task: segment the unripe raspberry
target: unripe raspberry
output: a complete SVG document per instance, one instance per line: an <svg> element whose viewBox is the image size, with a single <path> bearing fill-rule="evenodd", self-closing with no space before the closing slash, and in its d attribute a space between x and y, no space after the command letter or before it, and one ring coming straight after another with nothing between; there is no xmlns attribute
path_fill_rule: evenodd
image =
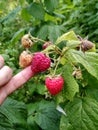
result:
<svg viewBox="0 0 98 130"><path fill-rule="evenodd" d="M93 48L94 46L94 44L90 41L86 39L81 38L78 34L77 38L81 41L81 44L77 47L78 51L80 49L84 52L89 50Z"/></svg>
<svg viewBox="0 0 98 130"><path fill-rule="evenodd" d="M30 48L33 44L33 43L29 37L29 34L27 34L23 36L21 40L22 46L25 48Z"/></svg>
<svg viewBox="0 0 98 130"><path fill-rule="evenodd" d="M58 76L54 77L47 77L45 80L45 84L47 88L51 95L55 95L59 93L63 88L64 82L64 80L62 76Z"/></svg>
<svg viewBox="0 0 98 130"><path fill-rule="evenodd" d="M49 46L53 44L51 41L48 41L44 43L42 47L44 49L45 49Z"/></svg>
<svg viewBox="0 0 98 130"><path fill-rule="evenodd" d="M81 47L82 51L87 51L93 48L94 45L91 41L87 40L82 40Z"/></svg>
<svg viewBox="0 0 98 130"><path fill-rule="evenodd" d="M28 54L28 52L24 51L20 54L19 61L19 63L20 67L24 68L30 65L32 61L33 56L31 55L33 54Z"/></svg>
<svg viewBox="0 0 98 130"><path fill-rule="evenodd" d="M34 54L33 59L31 65L31 71L32 69L33 73L37 74L36 73L42 72L46 70L50 67L51 62L50 58L46 56L46 55L41 52L38 52Z"/></svg>
<svg viewBox="0 0 98 130"><path fill-rule="evenodd" d="M82 71L80 69L76 69L72 74L76 79L82 79Z"/></svg>

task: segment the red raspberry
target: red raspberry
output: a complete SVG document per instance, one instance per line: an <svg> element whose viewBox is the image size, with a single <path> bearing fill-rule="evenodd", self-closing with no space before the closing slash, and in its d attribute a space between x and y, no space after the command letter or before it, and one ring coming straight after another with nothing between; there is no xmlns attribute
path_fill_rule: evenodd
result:
<svg viewBox="0 0 98 130"><path fill-rule="evenodd" d="M33 59L31 65L31 69L35 74L41 72L42 72L48 69L50 66L51 61L49 57L48 57L44 54L42 52L38 52L34 54Z"/></svg>
<svg viewBox="0 0 98 130"><path fill-rule="evenodd" d="M44 49L45 49L49 46L53 44L52 42L48 41L49 42L45 42L42 47Z"/></svg>
<svg viewBox="0 0 98 130"><path fill-rule="evenodd" d="M53 78L51 77L47 77L45 81L45 84L47 88L51 94L51 95L55 95L59 93L62 89L64 84L64 80L62 76L58 76L54 77Z"/></svg>

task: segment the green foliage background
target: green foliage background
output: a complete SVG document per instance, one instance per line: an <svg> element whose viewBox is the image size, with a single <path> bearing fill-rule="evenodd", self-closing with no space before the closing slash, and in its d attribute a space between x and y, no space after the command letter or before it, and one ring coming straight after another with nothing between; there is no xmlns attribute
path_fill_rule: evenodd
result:
<svg viewBox="0 0 98 130"><path fill-rule="evenodd" d="M0 108L0 130L53 130L98 130L98 68L98 54L87 53L86 57L81 53L74 51L69 52L74 57L72 58L81 65L83 69L83 76L85 80L83 80L82 85L76 81L72 76L72 67L68 64L64 65L64 68L67 72L64 74L66 86L65 90L56 97L47 97L46 93L47 93L44 83L45 78L43 74L38 75L33 78L19 89L12 94L10 96L4 103ZM14 74L18 73L21 69L18 64L19 56L23 49L21 45L21 37L25 34L29 32L34 36L40 38L44 40L49 40L55 43L58 37L67 32L73 30L77 35L81 35L84 39L86 37L96 44L97 48L98 37L97 39L98 31L98 1L96 0L43 0L1 0L0 3L0 52L4 57L6 64L13 68ZM31 48L32 52L38 51L42 51L42 44L43 43L39 42L33 46L35 48ZM75 94L80 90L82 95ZM59 102L61 107L57 111L59 104ZM87 87L81 87L83 85ZM67 54L69 57L70 58L69 54Z"/></svg>

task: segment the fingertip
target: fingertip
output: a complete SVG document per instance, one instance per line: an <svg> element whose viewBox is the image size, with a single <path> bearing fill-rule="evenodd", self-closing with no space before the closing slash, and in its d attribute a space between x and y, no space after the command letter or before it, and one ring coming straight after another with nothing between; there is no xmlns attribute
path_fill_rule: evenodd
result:
<svg viewBox="0 0 98 130"><path fill-rule="evenodd" d="M4 64L4 59L0 54L0 68L2 68Z"/></svg>

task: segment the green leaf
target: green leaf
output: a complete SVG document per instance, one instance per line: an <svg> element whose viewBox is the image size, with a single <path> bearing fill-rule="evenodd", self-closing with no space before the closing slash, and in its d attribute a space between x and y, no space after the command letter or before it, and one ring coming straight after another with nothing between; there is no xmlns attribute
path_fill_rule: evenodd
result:
<svg viewBox="0 0 98 130"><path fill-rule="evenodd" d="M62 26L56 25L52 24L54 25L45 25L41 27L38 33L38 37L44 39L48 38L48 39L54 43L59 36L61 35L63 27L62 29Z"/></svg>
<svg viewBox="0 0 98 130"><path fill-rule="evenodd" d="M71 65L70 64L66 64L63 69L63 74L65 83L64 90L66 98L70 100L73 100L73 98L78 91L79 93L79 88L78 84L72 75L73 69Z"/></svg>
<svg viewBox="0 0 98 130"><path fill-rule="evenodd" d="M96 99L94 100L98 101L98 80L87 72L87 70L86 70L82 72L82 75L84 80L86 84L84 91L85 91L86 95L90 97Z"/></svg>
<svg viewBox="0 0 98 130"><path fill-rule="evenodd" d="M82 64L89 73L97 79L98 79L98 54L94 52L90 52L84 53L80 51L72 51L72 56L76 59L77 63L78 63Z"/></svg>
<svg viewBox="0 0 98 130"><path fill-rule="evenodd" d="M38 19L43 20L44 18L45 12L42 5L39 3L31 3L30 6L28 6L27 10L29 14L30 14L34 17Z"/></svg>
<svg viewBox="0 0 98 130"><path fill-rule="evenodd" d="M38 124L42 129L47 130L59 130L60 113L56 110L56 106L54 102L51 102L43 100L41 102L37 102L36 101L35 106L34 103L30 105L33 107L29 107L29 114L33 116L34 117L30 120L33 120L30 122L34 122L35 120L36 124ZM34 105L34 107L32 106Z"/></svg>
<svg viewBox="0 0 98 130"><path fill-rule="evenodd" d="M35 129L33 130L39 130L38 127L38 126L35 121L34 117L36 113L38 106L38 102L34 103L31 103L27 104L28 114L27 122L29 130Z"/></svg>
<svg viewBox="0 0 98 130"><path fill-rule="evenodd" d="M12 123L10 121L6 115L7 114L3 113L0 109L0 130L14 130L13 127Z"/></svg>
<svg viewBox="0 0 98 130"><path fill-rule="evenodd" d="M39 83L39 84L36 85L36 92L42 95L44 95L47 89L46 88L44 84Z"/></svg>
<svg viewBox="0 0 98 130"><path fill-rule="evenodd" d="M25 104L21 102L19 102L10 98L8 98L3 104L0 108L0 112L2 112L5 116L6 117L7 117L8 121L12 123L11 124L12 126L19 125L22 127L25 127L26 124L27 112ZM1 122L1 120L5 120L3 119L7 120L5 119L7 118L0 118L0 121L1 125L3 125ZM10 123L9 124L10 126ZM6 128L6 125L5 126Z"/></svg>
<svg viewBox="0 0 98 130"><path fill-rule="evenodd" d="M53 8L56 8L58 5L59 1L57 0L47 0L43 1L45 2L46 9L51 12L55 9Z"/></svg>
<svg viewBox="0 0 98 130"><path fill-rule="evenodd" d="M48 25L44 25L39 29L38 33L38 37L43 39L47 39L45 38L47 37L49 32L48 31Z"/></svg>
<svg viewBox="0 0 98 130"><path fill-rule="evenodd" d="M31 17L32 17L28 12L26 8L23 8L21 12L21 15L24 20L29 21L30 21Z"/></svg>
<svg viewBox="0 0 98 130"><path fill-rule="evenodd" d="M14 19L15 21L16 16L19 12L21 9L21 7L19 5L18 7L11 11L8 15L4 17L1 21L2 22L5 24L12 22Z"/></svg>
<svg viewBox="0 0 98 130"><path fill-rule="evenodd" d="M78 47L80 45L80 41L72 40L68 40L66 46L70 48L71 49Z"/></svg>
<svg viewBox="0 0 98 130"><path fill-rule="evenodd" d="M50 25L48 28L49 33L49 37L50 41L55 42L56 40L61 34L62 27L58 25Z"/></svg>
<svg viewBox="0 0 98 130"><path fill-rule="evenodd" d="M96 100L89 98L85 97L83 98L76 98L73 102L69 102L65 107L65 110L67 114L67 116L62 115L60 126L60 130L64 130L62 129L67 130L97 130L98 128L98 102Z"/></svg>
<svg viewBox="0 0 98 130"><path fill-rule="evenodd" d="M26 29L27 28L22 28L24 29L21 29L15 33L10 42L11 45L16 43L23 35Z"/></svg>
<svg viewBox="0 0 98 130"><path fill-rule="evenodd" d="M58 38L56 42L56 44L58 44L63 41L66 40L72 40L79 41L79 40L76 35L73 31L69 31L71 32L68 32L64 34L59 37Z"/></svg>

